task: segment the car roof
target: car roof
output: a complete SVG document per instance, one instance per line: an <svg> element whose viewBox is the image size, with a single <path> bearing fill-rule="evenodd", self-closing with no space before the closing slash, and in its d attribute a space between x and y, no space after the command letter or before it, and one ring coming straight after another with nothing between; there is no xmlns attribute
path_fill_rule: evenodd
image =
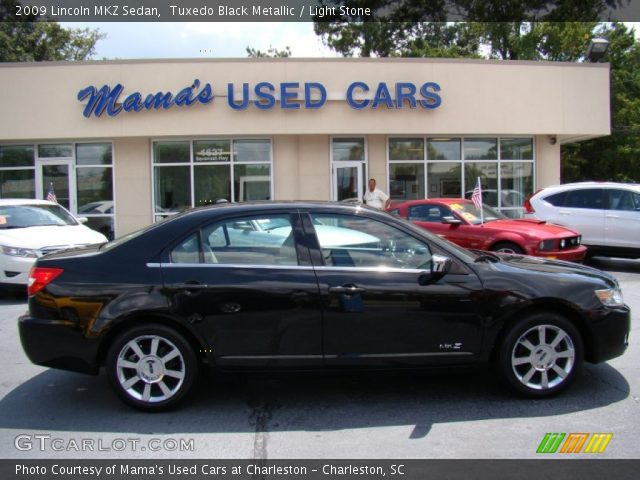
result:
<svg viewBox="0 0 640 480"><path fill-rule="evenodd" d="M12 199L9 198L5 199L0 199L0 206L10 206L31 205L58 205L55 203L50 201L37 199Z"/></svg>
<svg viewBox="0 0 640 480"><path fill-rule="evenodd" d="M472 203L472 201L468 199L460 198L430 198L426 199L420 199L404 201L396 203L391 208L397 208L402 205L411 206L436 203L448 205L458 203Z"/></svg>
<svg viewBox="0 0 640 480"><path fill-rule="evenodd" d="M640 189L640 184L636 183L625 183L605 181L586 181L584 182L575 182L549 186L542 189L541 192L544 191L569 189L578 188L619 188L636 190Z"/></svg>

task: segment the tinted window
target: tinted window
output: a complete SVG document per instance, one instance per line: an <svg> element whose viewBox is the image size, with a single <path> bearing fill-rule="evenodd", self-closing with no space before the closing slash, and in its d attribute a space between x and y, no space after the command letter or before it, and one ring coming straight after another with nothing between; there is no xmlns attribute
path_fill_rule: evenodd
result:
<svg viewBox="0 0 640 480"><path fill-rule="evenodd" d="M451 211L448 207L437 205L416 205L409 208L409 220L418 221L440 223L442 222L442 217L452 215Z"/></svg>
<svg viewBox="0 0 640 480"><path fill-rule="evenodd" d="M203 229L202 235L205 254L209 251L215 256L217 263L240 265L298 265L290 217L286 215L268 215L237 218L214 224Z"/></svg>
<svg viewBox="0 0 640 480"><path fill-rule="evenodd" d="M567 192L567 196L564 203L564 207L590 209L604 209L604 200L603 189L581 189Z"/></svg>
<svg viewBox="0 0 640 480"><path fill-rule="evenodd" d="M558 193L542 198L547 202L554 206L560 207L564 205L565 200L567 196L568 192L563 192Z"/></svg>
<svg viewBox="0 0 640 480"><path fill-rule="evenodd" d="M312 216L315 230L324 257L325 265L343 267L426 269L430 268L431 254L429 247L404 232L383 223L371 219L348 215L317 214Z"/></svg>
<svg viewBox="0 0 640 480"><path fill-rule="evenodd" d="M640 194L625 190L611 189L608 190L609 200L609 209L613 210L628 211L633 211L640 210Z"/></svg>

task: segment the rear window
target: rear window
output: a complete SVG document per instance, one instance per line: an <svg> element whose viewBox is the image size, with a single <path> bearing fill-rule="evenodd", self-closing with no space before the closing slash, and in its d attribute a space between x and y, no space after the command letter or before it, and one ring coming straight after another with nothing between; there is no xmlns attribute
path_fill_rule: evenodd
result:
<svg viewBox="0 0 640 480"><path fill-rule="evenodd" d="M564 203L564 207L587 209L604 209L604 193L603 189L581 189L567 192L567 196Z"/></svg>

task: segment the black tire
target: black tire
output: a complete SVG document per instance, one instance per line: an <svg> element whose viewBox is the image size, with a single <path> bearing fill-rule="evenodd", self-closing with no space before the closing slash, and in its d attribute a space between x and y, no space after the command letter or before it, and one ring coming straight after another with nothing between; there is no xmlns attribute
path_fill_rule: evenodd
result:
<svg viewBox="0 0 640 480"><path fill-rule="evenodd" d="M555 395L569 386L575 379L583 364L583 340L577 328L566 318L554 313L541 312L530 315L513 325L503 338L498 347L497 363L503 378L509 387L518 394L529 397L540 398ZM543 327L542 340L540 331Z"/></svg>
<svg viewBox="0 0 640 480"><path fill-rule="evenodd" d="M518 245L512 242L499 242L492 246L490 250L496 252L508 253L517 254L523 254L524 250Z"/></svg>
<svg viewBox="0 0 640 480"><path fill-rule="evenodd" d="M193 348L183 336L169 327L158 324L147 324L131 328L115 339L108 351L106 359L106 371L112 387L121 400L131 406L144 411L160 411L172 408L182 401L193 386L198 375L198 360Z"/></svg>

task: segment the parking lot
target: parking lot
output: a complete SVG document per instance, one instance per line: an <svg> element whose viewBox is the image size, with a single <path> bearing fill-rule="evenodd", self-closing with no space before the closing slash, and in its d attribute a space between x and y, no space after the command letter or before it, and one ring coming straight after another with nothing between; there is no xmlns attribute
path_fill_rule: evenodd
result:
<svg viewBox="0 0 640 480"><path fill-rule="evenodd" d="M624 356L599 366L588 364L571 390L556 398L536 401L514 398L487 370L411 372L390 375L377 373L334 375L321 374L257 375L230 376L205 374L189 401L174 413L142 414L122 405L112 393L103 374L95 377L33 366L21 350L15 318L26 309L25 299L3 298L0 302L0 357L3 367L0 374L0 458L451 458L537 458L536 449L547 432L613 433L612 439L602 458L638 458L640 453L640 355L639 351L640 299L640 260L617 260L597 258L590 264L613 273L620 281L626 302L632 309L632 329L629 349Z"/></svg>

